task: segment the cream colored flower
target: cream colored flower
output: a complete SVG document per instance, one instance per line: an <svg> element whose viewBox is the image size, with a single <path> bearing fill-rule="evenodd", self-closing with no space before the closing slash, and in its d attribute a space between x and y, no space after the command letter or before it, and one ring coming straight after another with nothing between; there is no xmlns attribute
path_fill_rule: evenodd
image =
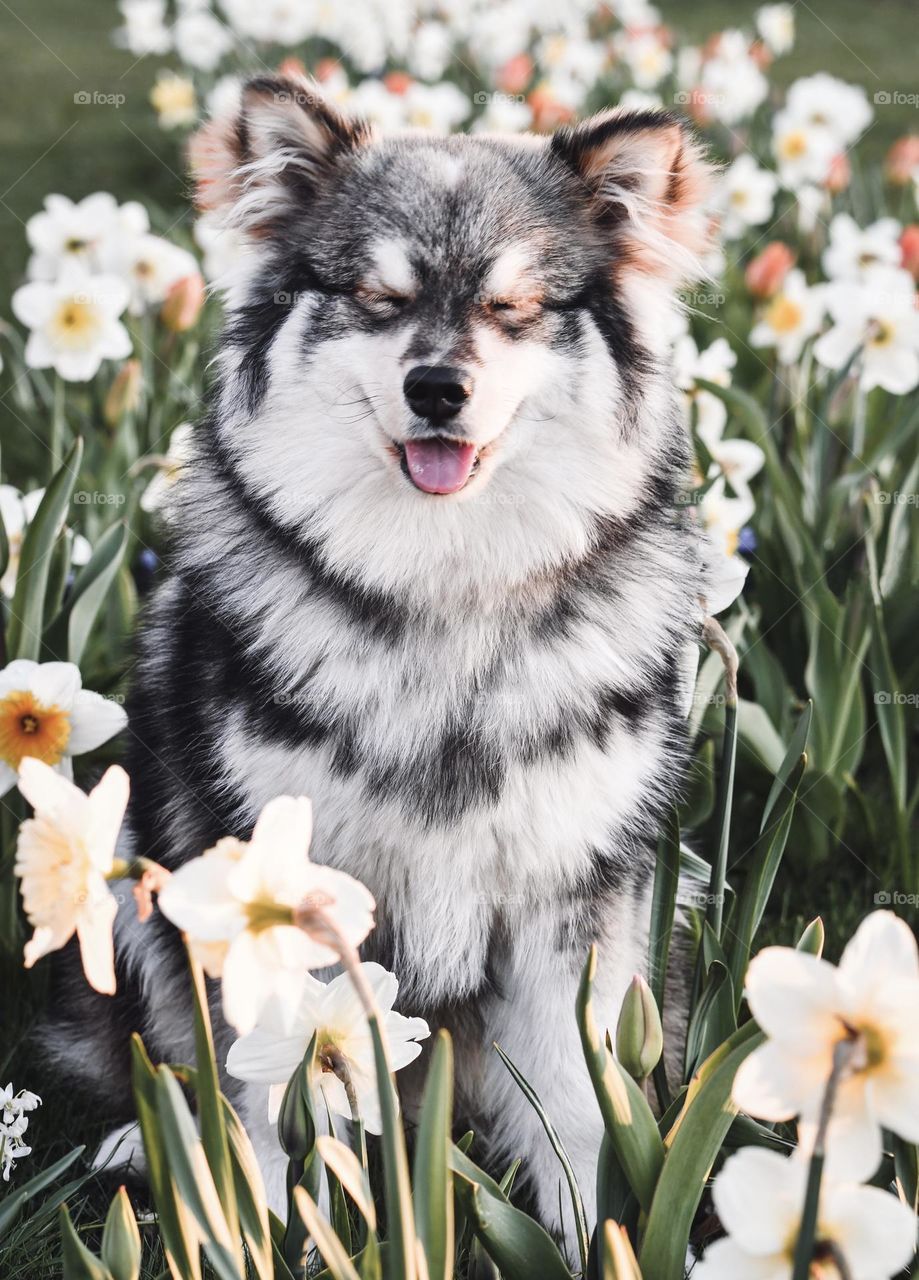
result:
<svg viewBox="0 0 919 1280"><path fill-rule="evenodd" d="M312 830L311 804L307 798L278 797L264 808L248 843L229 836L173 873L157 899L161 911L185 934L209 976L223 979L223 1007L226 1018L243 1036L254 1028L259 1012L276 989L307 970L326 967L337 962L338 954L326 938L318 939L294 924L295 909L318 905L350 947L358 947L373 926L374 899L362 884L343 872L310 862L308 851Z"/></svg>
<svg viewBox="0 0 919 1280"><path fill-rule="evenodd" d="M783 947L769 947L753 960L747 973L746 994L752 1013L769 1040L743 1063L734 1082L733 1097L739 1108L767 1121L785 1121L800 1116L800 1142L805 1149L812 1144L817 1117L833 1065L834 1052L841 1041L851 1040L854 1053L840 1083L827 1136L827 1164L840 1174L855 1179L871 1178L882 1157L882 1127L911 1142L919 1141L919 958L916 941L907 925L890 912L878 911L867 917L845 949L838 968L821 959Z"/></svg>
<svg viewBox="0 0 919 1280"><path fill-rule="evenodd" d="M707 1248L703 1259L693 1270L693 1280L791 1280L805 1193L808 1163L799 1157L789 1159L775 1152L748 1146L729 1159L715 1182L713 1194L717 1214L729 1235ZM822 1184L811 1280L828 1280L841 1274L833 1264L834 1250L845 1260L852 1280L890 1280L913 1256L916 1228L913 1213L885 1190L824 1179Z"/></svg>
<svg viewBox="0 0 919 1280"><path fill-rule="evenodd" d="M113 995L115 988L112 929L117 907L105 879L113 870L115 847L129 795L128 775L119 766L111 766L94 789L87 795L40 760L29 758L22 761L18 786L34 809L34 816L21 824L14 869L20 880L24 909L35 931L24 949L27 969L45 955L64 946L76 932L86 978L97 991Z"/></svg>
<svg viewBox="0 0 919 1280"><path fill-rule="evenodd" d="M23 357L30 368L42 369L51 367L66 381L87 381L94 377L104 359L122 359L130 355L132 348L130 336L119 318L128 304L128 291L124 282L114 275L88 275L81 266L69 261L62 269L60 276L53 282L35 280L22 286L13 294L12 307L15 317L31 330Z"/></svg>
<svg viewBox="0 0 919 1280"><path fill-rule="evenodd" d="M350 1119L352 1112L339 1064L343 1064L353 1086L359 1113L368 1131L379 1135L382 1129L372 1042L366 1016L348 973L342 974L326 984L304 974L299 987L290 984L268 1002L256 1028L230 1048L226 1069L233 1077L269 1086L269 1120L276 1120L288 1082L303 1058L313 1034L317 1034L317 1064L320 1070L320 1086L331 1111ZM426 1020L407 1017L392 1010L399 989L396 977L375 962L364 962L361 967L383 1017L382 1026L393 1072L407 1065L421 1053L419 1041L431 1034Z"/></svg>

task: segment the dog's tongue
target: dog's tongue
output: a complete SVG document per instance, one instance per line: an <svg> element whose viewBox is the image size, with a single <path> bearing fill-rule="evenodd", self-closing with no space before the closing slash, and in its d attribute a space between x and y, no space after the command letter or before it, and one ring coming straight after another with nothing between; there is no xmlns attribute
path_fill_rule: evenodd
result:
<svg viewBox="0 0 919 1280"><path fill-rule="evenodd" d="M432 494L445 494L457 492L464 486L469 477L476 455L475 445L429 439L406 441L405 448L406 460L411 479L419 489Z"/></svg>

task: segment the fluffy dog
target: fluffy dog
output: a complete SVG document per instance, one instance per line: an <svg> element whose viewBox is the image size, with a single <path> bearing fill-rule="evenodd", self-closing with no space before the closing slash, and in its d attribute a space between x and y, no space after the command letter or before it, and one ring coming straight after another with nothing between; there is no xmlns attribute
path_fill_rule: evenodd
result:
<svg viewBox="0 0 919 1280"><path fill-rule="evenodd" d="M668 363L674 294L704 249L707 167L680 122L663 113L606 113L549 137L376 135L367 125L343 118L306 82L264 77L246 85L236 117L210 123L193 146L200 200L246 232L250 249L229 290L213 403L180 488L171 574L147 612L131 713L132 829L136 850L173 866L230 833L246 837L263 805L276 794L310 795L315 809L314 857L358 876L377 897L379 923L365 950L399 975L401 1008L452 1030L457 1040L457 1109L483 1136L494 1164L519 1153L541 1219L559 1229L559 1167L536 1117L489 1046L497 1039L536 1088L563 1137L590 1206L602 1127L579 1049L573 1000L589 944L599 944L598 1017L613 1026L628 979L645 964L654 841L662 812L675 796L684 754L685 655L697 638L702 571L696 533L680 501L689 449ZM53 1036L57 1056L112 1097L129 1025L140 1028L154 1056L186 1057L189 1034L181 952L164 922L139 926L126 916L118 925L120 996L83 1012L70 1002ZM282 1196L280 1153L265 1121L264 1091L247 1086L240 1101L276 1200Z"/></svg>

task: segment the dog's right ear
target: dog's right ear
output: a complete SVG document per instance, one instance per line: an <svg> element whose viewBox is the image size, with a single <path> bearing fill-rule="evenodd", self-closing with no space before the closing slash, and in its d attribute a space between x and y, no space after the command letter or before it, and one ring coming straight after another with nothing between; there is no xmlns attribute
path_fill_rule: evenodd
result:
<svg viewBox="0 0 919 1280"><path fill-rule="evenodd" d="M228 219L258 238L267 235L280 226L291 211L308 200L321 182L341 160L371 140L373 128L364 121L346 118L327 100L314 80L281 76L253 78L243 86L236 111L213 119L196 132L189 144L189 160L196 187L196 203L202 210L223 210Z"/></svg>

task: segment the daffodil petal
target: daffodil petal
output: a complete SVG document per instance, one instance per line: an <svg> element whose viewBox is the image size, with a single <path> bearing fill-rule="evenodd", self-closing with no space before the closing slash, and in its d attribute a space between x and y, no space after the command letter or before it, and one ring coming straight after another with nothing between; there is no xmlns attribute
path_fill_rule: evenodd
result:
<svg viewBox="0 0 919 1280"><path fill-rule="evenodd" d="M117 987L114 969L114 949L112 932L117 906L114 896L106 890L103 900L96 903L78 920L76 930L79 941L82 964L88 983L101 994L113 995Z"/></svg>
<svg viewBox="0 0 919 1280"><path fill-rule="evenodd" d="M80 755L95 749L110 739L127 725L127 714L118 702L87 690L80 690L74 695L71 713L71 733L67 750L69 755Z"/></svg>
<svg viewBox="0 0 919 1280"><path fill-rule="evenodd" d="M770 1038L793 1047L798 1053L811 1053L838 1036L839 1022L838 1013L841 999L837 973L834 967L822 959L784 947L768 947L753 959L748 969L745 987L751 1011L762 1029Z"/></svg>
<svg viewBox="0 0 919 1280"><path fill-rule="evenodd" d="M692 1271L693 1280L788 1280L790 1272L784 1255L775 1255L764 1257L751 1256L729 1237L709 1245L702 1260Z"/></svg>
<svg viewBox="0 0 919 1280"><path fill-rule="evenodd" d="M746 1147L729 1159L715 1183L713 1195L719 1218L729 1234L748 1254L761 1257L781 1253L795 1224L798 1212L793 1191L800 1184L802 1191L806 1167L799 1168L778 1153L755 1147Z"/></svg>

